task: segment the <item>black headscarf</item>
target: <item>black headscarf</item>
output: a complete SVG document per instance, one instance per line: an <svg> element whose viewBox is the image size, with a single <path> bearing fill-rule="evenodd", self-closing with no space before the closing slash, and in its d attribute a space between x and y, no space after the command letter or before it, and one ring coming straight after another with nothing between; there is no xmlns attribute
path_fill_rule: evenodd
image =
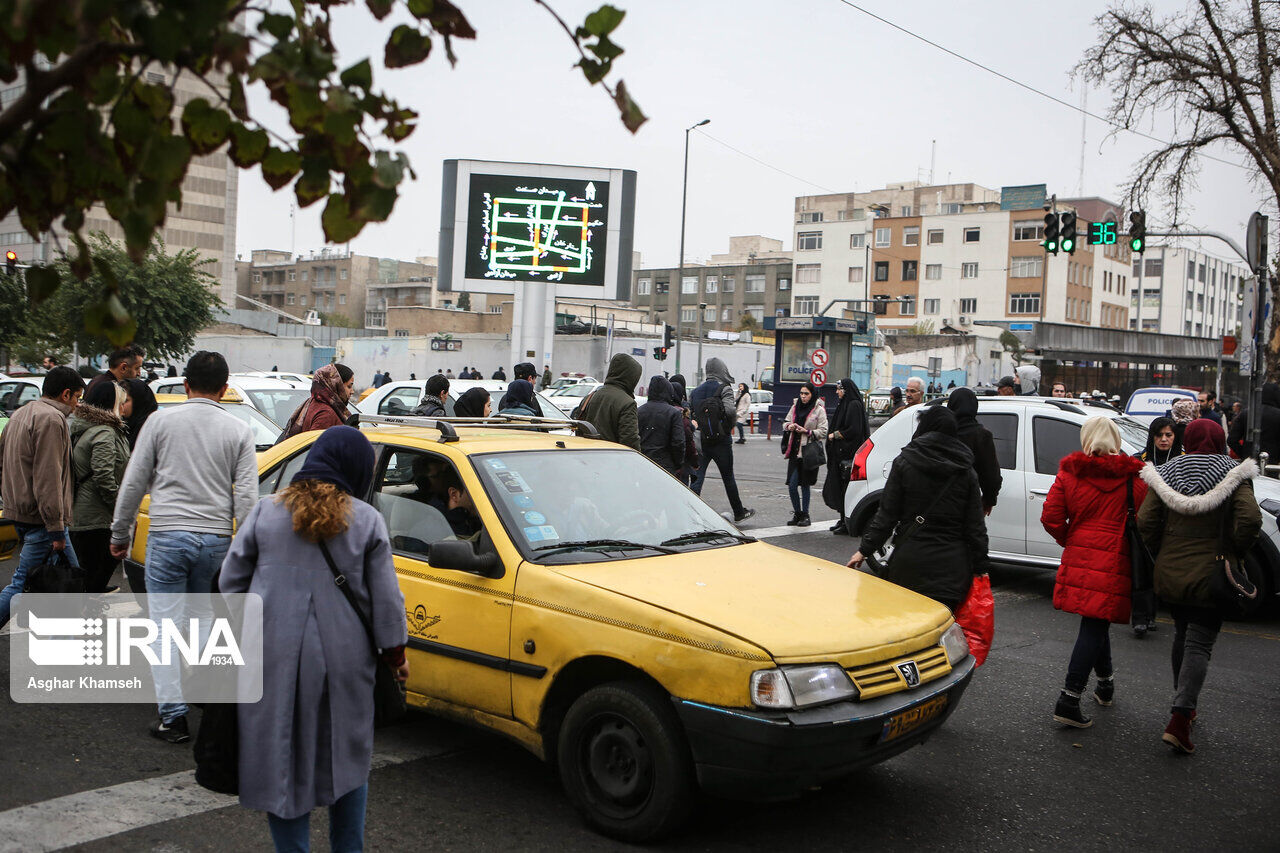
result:
<svg viewBox="0 0 1280 853"><path fill-rule="evenodd" d="M1157 465L1161 464L1183 454L1182 437L1175 422L1169 417L1156 417L1149 426L1147 442L1142 455L1143 459ZM1165 452L1156 451L1155 442L1156 437L1160 431L1167 427L1172 429L1174 434L1174 442L1169 451Z"/></svg>
<svg viewBox="0 0 1280 853"><path fill-rule="evenodd" d="M928 433L936 432L953 437L957 436L957 420L953 412L943 406L936 405L927 407L920 415L917 427L912 437L914 440Z"/></svg>
<svg viewBox="0 0 1280 853"><path fill-rule="evenodd" d="M860 431L863 436L869 434L866 411L859 390L851 378L842 378L839 383L844 393L840 400L829 428L830 432L839 432L847 439L852 440Z"/></svg>
<svg viewBox="0 0 1280 853"><path fill-rule="evenodd" d="M687 402L687 382L685 377L678 373L671 376L669 380L673 387L676 397L674 401L675 405L682 406Z"/></svg>
<svg viewBox="0 0 1280 853"><path fill-rule="evenodd" d="M462 393L455 402L455 417L480 418L484 417L484 406L490 399L490 393L482 387L474 387Z"/></svg>
<svg viewBox="0 0 1280 853"><path fill-rule="evenodd" d="M521 404L531 407L533 400L533 387L526 381L521 379L510 381L505 399L505 405L509 407Z"/></svg>
<svg viewBox="0 0 1280 853"><path fill-rule="evenodd" d="M811 382L806 381L802 387L802 390L807 388L810 392L811 396L808 404L803 403L798 393L794 404L795 408L794 424L795 423L803 427L809 414L820 401L820 395L818 390Z"/></svg>
<svg viewBox="0 0 1280 853"><path fill-rule="evenodd" d="M968 387L958 387L951 391L946 405L955 415L959 423L964 423L970 421L976 421L976 415L978 411L978 401L976 393Z"/></svg>
<svg viewBox="0 0 1280 853"><path fill-rule="evenodd" d="M369 440L357 429L346 426L333 426L321 432L309 451L304 465L292 479L291 484L306 480L315 480L330 483L352 496L363 500L372 483L374 475L375 453Z"/></svg>
<svg viewBox="0 0 1280 853"><path fill-rule="evenodd" d="M156 398L150 387L141 379L134 378L125 380L126 389L132 401L132 410L130 415L126 420L126 425L128 429L128 439L131 449L135 446L145 421L158 409Z"/></svg>

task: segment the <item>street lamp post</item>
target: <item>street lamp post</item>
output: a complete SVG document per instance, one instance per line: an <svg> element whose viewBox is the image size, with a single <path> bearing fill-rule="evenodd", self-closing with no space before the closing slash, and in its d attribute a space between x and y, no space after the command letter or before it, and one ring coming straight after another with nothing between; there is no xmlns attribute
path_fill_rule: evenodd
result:
<svg viewBox="0 0 1280 853"><path fill-rule="evenodd" d="M686 136L684 154L684 165L682 187L682 199L680 245L678 268L678 286L675 302L676 306L675 315L675 340L676 356L675 361L676 373L680 373L681 339L681 303L683 292L684 264L685 260L685 238L689 141L689 134L694 129L709 123L711 119L705 119L686 129Z"/></svg>
<svg viewBox="0 0 1280 853"><path fill-rule="evenodd" d="M698 302L697 333L698 340L697 347L697 364L695 370L695 374L699 385L704 379L703 372L703 360L702 355L703 333L703 317L708 303Z"/></svg>

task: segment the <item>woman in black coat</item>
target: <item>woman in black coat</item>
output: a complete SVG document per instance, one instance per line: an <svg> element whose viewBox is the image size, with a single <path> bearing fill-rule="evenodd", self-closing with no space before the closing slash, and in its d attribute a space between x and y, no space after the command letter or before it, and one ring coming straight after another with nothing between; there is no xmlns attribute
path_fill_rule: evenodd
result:
<svg viewBox="0 0 1280 853"><path fill-rule="evenodd" d="M992 434L977 421L978 402L976 394L970 388L963 387L952 390L946 406L955 414L957 421L957 437L974 453L974 466L978 477L984 513L988 515L996 504L1002 484L1002 476Z"/></svg>
<svg viewBox="0 0 1280 853"><path fill-rule="evenodd" d="M867 413L859 390L851 378L841 379L836 392L840 402L830 422L827 443L827 473L822 492L824 503L840 514L837 523L830 528L835 535L847 535L844 499L850 476L844 465L850 463L857 451L870 435Z"/></svg>
<svg viewBox="0 0 1280 853"><path fill-rule="evenodd" d="M916 432L893 463L877 513L864 534L859 548L847 565L859 569L866 555L876 553L893 535L895 548L883 575L885 579L940 602L954 612L967 595L974 576L988 572L988 542L977 475L973 469L973 454L957 437L956 417L943 406L930 406L921 414Z"/></svg>

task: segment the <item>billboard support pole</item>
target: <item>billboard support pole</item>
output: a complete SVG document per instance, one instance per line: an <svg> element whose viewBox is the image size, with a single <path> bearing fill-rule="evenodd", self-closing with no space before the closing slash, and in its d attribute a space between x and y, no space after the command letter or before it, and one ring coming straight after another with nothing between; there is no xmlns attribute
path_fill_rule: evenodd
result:
<svg viewBox="0 0 1280 853"><path fill-rule="evenodd" d="M514 295L510 357L512 364L531 361L541 374L541 367L552 363L554 347L556 284L547 282L522 282Z"/></svg>

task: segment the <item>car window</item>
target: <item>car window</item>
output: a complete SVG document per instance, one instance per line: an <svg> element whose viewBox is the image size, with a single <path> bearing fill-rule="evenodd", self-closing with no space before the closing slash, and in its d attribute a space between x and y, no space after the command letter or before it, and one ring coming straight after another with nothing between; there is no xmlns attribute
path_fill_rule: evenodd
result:
<svg viewBox="0 0 1280 853"><path fill-rule="evenodd" d="M990 431L993 437L999 468L1015 471L1017 465L1018 414L1009 413L987 413L979 412L977 419L980 424Z"/></svg>
<svg viewBox="0 0 1280 853"><path fill-rule="evenodd" d="M175 383L167 383L159 385L156 389L154 393L159 394L176 394L185 395L186 393L183 382L180 381Z"/></svg>
<svg viewBox="0 0 1280 853"><path fill-rule="evenodd" d="M1056 475L1061 461L1066 455L1081 450L1079 424L1048 417L1034 417L1033 422L1033 431L1035 471L1041 474Z"/></svg>
<svg viewBox="0 0 1280 853"><path fill-rule="evenodd" d="M477 538L482 528L471 499L453 465L442 456L417 450L392 449L388 456L373 502L386 521L393 551L426 560L432 544L445 540Z"/></svg>
<svg viewBox="0 0 1280 853"><path fill-rule="evenodd" d="M309 453L310 445L289 458L282 464L276 465L265 474L260 476L259 492L261 497L272 494L289 485L293 477L303 466Z"/></svg>
<svg viewBox="0 0 1280 853"><path fill-rule="evenodd" d="M283 428L300 405L310 397L309 390L289 389L251 390L244 391L255 407L276 424Z"/></svg>
<svg viewBox="0 0 1280 853"><path fill-rule="evenodd" d="M377 414L384 415L406 415L419 405L423 396L423 392L413 386L406 386L395 390L385 396L378 406Z"/></svg>
<svg viewBox="0 0 1280 853"><path fill-rule="evenodd" d="M238 419L248 424L252 432L255 445L261 449L274 445L281 432L280 428L259 412L247 406L240 404L224 405L223 408Z"/></svg>

